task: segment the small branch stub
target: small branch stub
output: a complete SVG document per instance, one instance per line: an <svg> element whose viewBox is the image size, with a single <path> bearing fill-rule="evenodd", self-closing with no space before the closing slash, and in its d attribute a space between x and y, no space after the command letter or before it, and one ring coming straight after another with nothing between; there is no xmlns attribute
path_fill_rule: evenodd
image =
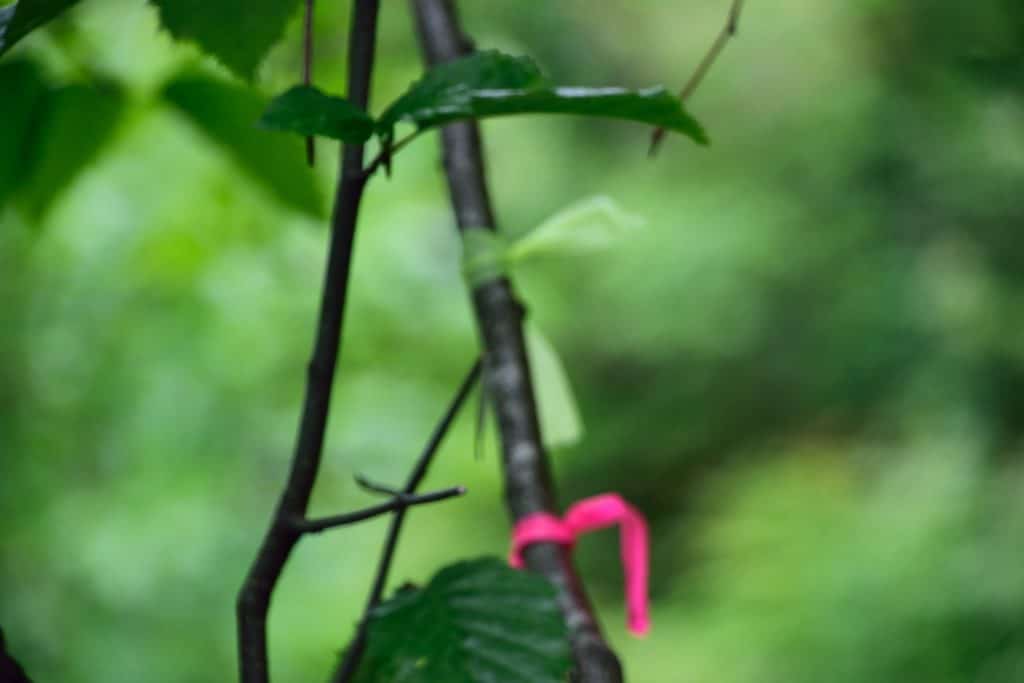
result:
<svg viewBox="0 0 1024 683"><path fill-rule="evenodd" d="M713 43L689 79L680 92L679 99L685 103L695 92L729 40L737 33L744 0L733 0L726 22ZM667 131L663 128L656 128L652 134L649 150L649 155L654 157Z"/></svg>

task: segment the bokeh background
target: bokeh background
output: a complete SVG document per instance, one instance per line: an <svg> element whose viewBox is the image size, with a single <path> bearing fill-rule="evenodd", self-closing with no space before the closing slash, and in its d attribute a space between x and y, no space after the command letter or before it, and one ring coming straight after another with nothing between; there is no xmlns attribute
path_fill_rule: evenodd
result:
<svg viewBox="0 0 1024 683"><path fill-rule="evenodd" d="M653 633L643 641L626 636L614 533L582 541L578 562L632 682L893 683L906 681L1004 683L1024 680L1024 143L1024 10L1018 0L750 1L739 34L690 104L714 139L710 149L672 138L655 160L645 158L648 131L639 126L558 118L514 118L484 125L493 192L503 230L520 233L580 197L606 193L648 224L605 254L535 262L516 274L532 316L556 343L575 387L587 429L582 442L553 454L563 501L618 490L649 514L653 533ZM38 681L188 683L235 679L233 598L272 511L290 456L320 285L336 149L322 142L315 176L302 168L301 142L252 127L263 98L297 81L299 18L262 67L254 90L159 31L154 10L140 2L89 0L0 60L0 620L14 653ZM372 502L352 484L353 473L399 483L474 354L476 342L434 138L423 137L398 157L393 178L372 181L358 238L344 346L326 453L312 511L334 514ZM463 2L465 23L480 45L531 55L560 83L680 86L723 23L727 2L562 0L556 3ZM275 681L323 681L362 605L386 522L381 520L302 542L272 605L271 640ZM453 559L505 552L508 531L492 432L482 458L473 458L473 417L467 414L444 450L426 486L468 485L469 497L414 511L400 548L394 580L422 580ZM380 108L421 72L406 3L385 1L374 100ZM347 2L319 3L317 80L326 90L343 92Z"/></svg>

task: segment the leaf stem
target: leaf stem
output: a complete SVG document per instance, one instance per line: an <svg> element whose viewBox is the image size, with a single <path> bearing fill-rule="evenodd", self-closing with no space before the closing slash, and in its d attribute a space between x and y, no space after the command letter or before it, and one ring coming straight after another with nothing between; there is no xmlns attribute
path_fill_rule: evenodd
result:
<svg viewBox="0 0 1024 683"><path fill-rule="evenodd" d="M391 160L395 154L415 139L421 132L417 130L412 132L395 142L383 147L367 166L364 172L367 177L371 176L382 166L386 166L390 165Z"/></svg>

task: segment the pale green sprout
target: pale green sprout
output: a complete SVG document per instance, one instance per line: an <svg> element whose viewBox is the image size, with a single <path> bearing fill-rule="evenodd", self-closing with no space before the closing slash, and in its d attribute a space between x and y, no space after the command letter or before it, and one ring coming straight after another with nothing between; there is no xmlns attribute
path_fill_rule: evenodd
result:
<svg viewBox="0 0 1024 683"><path fill-rule="evenodd" d="M471 288L504 275L515 266L530 258L564 254L589 253L609 248L644 224L643 220L626 212L612 198L602 195L588 198L571 204L514 241L487 229L469 229L463 232L463 272ZM532 381L537 397L540 426L544 443L549 449L573 445L581 439L584 431L583 423L567 372L555 348L534 322L526 321L524 331Z"/></svg>
<svg viewBox="0 0 1024 683"><path fill-rule="evenodd" d="M644 220L625 211L609 196L599 195L576 202L561 210L506 247L506 261L511 265L530 257L566 253L591 252L609 248L629 234L644 225Z"/></svg>

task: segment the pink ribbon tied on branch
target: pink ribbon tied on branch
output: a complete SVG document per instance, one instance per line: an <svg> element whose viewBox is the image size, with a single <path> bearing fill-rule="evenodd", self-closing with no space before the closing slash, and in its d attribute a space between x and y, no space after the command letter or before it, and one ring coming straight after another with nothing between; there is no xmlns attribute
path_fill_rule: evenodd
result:
<svg viewBox="0 0 1024 683"><path fill-rule="evenodd" d="M571 547L581 534L619 524L621 558L623 566L629 631L636 636L646 635L650 627L648 603L648 574L649 548L647 524L642 514L616 494L601 494L580 501L570 507L563 518L547 513L535 513L520 519L514 527L509 561L511 566L521 569L523 565L522 550L532 543L551 542Z"/></svg>

